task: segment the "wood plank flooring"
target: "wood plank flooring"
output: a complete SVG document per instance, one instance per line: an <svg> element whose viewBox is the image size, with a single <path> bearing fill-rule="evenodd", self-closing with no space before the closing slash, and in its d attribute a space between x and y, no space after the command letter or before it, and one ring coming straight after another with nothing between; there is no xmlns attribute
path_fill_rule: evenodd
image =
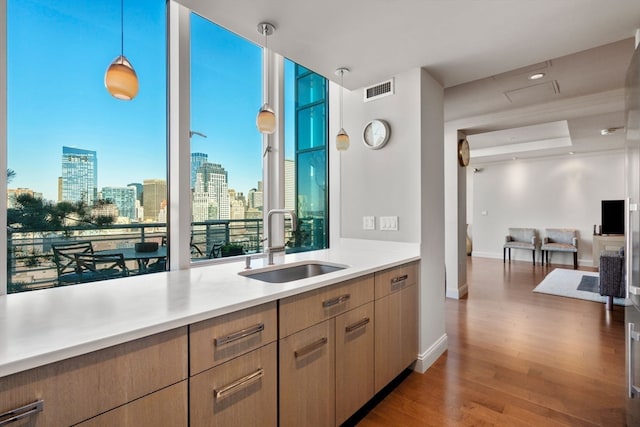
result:
<svg viewBox="0 0 640 427"><path fill-rule="evenodd" d="M500 260L468 257L469 298L458 300L446 299L446 329L448 337L448 351L424 374L412 373L358 423L360 427L392 426L625 426L625 397L624 308L616 305L612 311L606 311L603 304L530 292L553 268L566 266L543 266L515 261L505 264Z"/></svg>

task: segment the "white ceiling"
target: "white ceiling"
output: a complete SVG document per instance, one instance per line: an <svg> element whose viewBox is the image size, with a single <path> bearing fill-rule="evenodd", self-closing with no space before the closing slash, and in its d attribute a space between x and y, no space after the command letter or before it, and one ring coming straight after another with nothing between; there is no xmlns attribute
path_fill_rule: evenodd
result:
<svg viewBox="0 0 640 427"><path fill-rule="evenodd" d="M423 67L445 87L445 120L449 121L565 100L597 93L608 93L607 107L586 109L578 116L561 107L556 114L542 113L538 123L566 120L576 152L602 147L602 141L591 140L597 126L612 127L624 124L620 100L611 98L621 97L625 71L633 51L633 35L640 26L640 0L321 0L177 0L197 13L258 44L264 43L256 25L263 21L272 22L278 30L269 38L269 48L335 81L335 68L348 67L352 71L343 78L345 87L352 90L380 82L409 69ZM530 117L520 123L513 116L510 120L482 121L482 127L466 129L471 133L500 130L535 124ZM545 78L535 82L526 80L527 73L538 69L546 72ZM580 135L584 148L574 140Z"/></svg>

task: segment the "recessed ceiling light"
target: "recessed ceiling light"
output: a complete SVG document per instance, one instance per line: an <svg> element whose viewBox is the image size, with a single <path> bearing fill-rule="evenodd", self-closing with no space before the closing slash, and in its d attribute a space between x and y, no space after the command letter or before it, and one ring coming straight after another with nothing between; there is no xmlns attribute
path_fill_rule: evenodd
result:
<svg viewBox="0 0 640 427"><path fill-rule="evenodd" d="M543 78L545 75L545 73L539 72L537 73L536 73L529 75L528 79L531 80L537 80Z"/></svg>
<svg viewBox="0 0 640 427"><path fill-rule="evenodd" d="M576 154L572 151L570 151L569 154L571 155Z"/></svg>
<svg viewBox="0 0 640 427"><path fill-rule="evenodd" d="M600 132L602 136L611 135L615 133L619 130L623 129L623 127L613 127L609 128L601 129L601 131Z"/></svg>
<svg viewBox="0 0 640 427"><path fill-rule="evenodd" d="M512 156L512 160L517 160L518 158L514 156L513 158Z"/></svg>

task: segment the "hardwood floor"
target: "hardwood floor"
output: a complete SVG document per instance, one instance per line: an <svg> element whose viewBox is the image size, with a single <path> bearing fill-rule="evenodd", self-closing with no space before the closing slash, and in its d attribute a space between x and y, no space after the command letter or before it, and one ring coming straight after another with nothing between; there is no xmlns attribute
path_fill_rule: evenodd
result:
<svg viewBox="0 0 640 427"><path fill-rule="evenodd" d="M469 297L461 300L446 299L446 329L448 337L448 351L424 374L412 373L357 424L362 427L377 426L554 426L625 426L625 398L624 309L618 305L608 312L603 304L530 292L555 266L542 266L524 262L503 263L499 259L468 258Z"/></svg>

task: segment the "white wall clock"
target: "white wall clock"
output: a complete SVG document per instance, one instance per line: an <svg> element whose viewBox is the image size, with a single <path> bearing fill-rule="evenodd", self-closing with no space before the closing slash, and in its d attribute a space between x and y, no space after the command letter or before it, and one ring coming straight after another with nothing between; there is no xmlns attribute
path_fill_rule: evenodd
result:
<svg viewBox="0 0 640 427"><path fill-rule="evenodd" d="M375 119L366 124L363 131L363 142L366 147L372 149L380 149L388 142L390 135L390 128L388 123L385 120Z"/></svg>

